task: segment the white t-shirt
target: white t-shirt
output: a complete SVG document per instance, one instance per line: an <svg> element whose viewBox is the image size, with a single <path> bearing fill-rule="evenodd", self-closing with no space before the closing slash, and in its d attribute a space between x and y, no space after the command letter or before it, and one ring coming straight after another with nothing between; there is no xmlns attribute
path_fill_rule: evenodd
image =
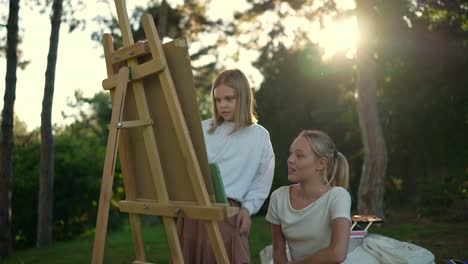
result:
<svg viewBox="0 0 468 264"><path fill-rule="evenodd" d="M209 163L218 163L224 186L227 197L237 201L248 210L251 215L256 213L260 208L268 196L270 191L273 178L274 168L274 155L268 131L260 125L256 124L240 129L234 133L230 134L234 126L233 122L223 122L212 134L208 133L208 129L211 127L212 119L202 121L202 125Z"/></svg>
<svg viewBox="0 0 468 264"><path fill-rule="evenodd" d="M267 221L273 224L281 225L281 229L287 241L292 259L293 260L299 260L314 253L318 250L329 246L331 239L331 234L332 220L336 218L343 217L350 220L351 198L347 190L341 187L332 187L328 192L324 194L317 200L300 210L293 209L290 203L289 186L283 186L273 192L271 196L268 212L266 218Z"/></svg>

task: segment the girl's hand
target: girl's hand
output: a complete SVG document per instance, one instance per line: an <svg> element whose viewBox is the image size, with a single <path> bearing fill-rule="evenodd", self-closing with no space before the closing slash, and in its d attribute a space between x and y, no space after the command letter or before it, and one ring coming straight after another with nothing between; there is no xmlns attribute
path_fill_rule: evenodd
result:
<svg viewBox="0 0 468 264"><path fill-rule="evenodd" d="M236 219L237 223L236 223L239 227L239 233L242 235L247 235L249 232L251 224L250 214L246 208L242 207L239 212Z"/></svg>

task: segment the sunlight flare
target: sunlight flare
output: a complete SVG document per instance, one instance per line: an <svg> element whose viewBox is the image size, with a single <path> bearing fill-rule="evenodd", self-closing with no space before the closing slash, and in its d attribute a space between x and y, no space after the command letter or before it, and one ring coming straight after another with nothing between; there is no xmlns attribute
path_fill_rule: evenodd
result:
<svg viewBox="0 0 468 264"><path fill-rule="evenodd" d="M347 58L351 58L355 57L358 40L358 33L357 22L356 17L352 17L338 21L334 21L331 17L327 17L324 22L324 27L318 32L317 41L318 45L323 49L323 59L328 59L332 57L337 54L344 54Z"/></svg>

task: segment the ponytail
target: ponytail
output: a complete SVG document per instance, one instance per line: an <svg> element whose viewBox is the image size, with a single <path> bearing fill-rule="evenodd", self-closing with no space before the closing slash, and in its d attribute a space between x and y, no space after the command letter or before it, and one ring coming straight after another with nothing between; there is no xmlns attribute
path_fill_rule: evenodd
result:
<svg viewBox="0 0 468 264"><path fill-rule="evenodd" d="M336 152L335 158L332 171L331 169L331 174L329 184L333 186L339 186L344 188L347 189L349 185L349 166L346 157L340 152Z"/></svg>

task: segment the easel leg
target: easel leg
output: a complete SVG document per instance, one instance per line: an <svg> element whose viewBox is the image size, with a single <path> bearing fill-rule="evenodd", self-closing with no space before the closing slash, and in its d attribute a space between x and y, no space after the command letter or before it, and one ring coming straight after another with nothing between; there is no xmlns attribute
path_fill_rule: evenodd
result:
<svg viewBox="0 0 468 264"><path fill-rule="evenodd" d="M136 198L136 187L133 173L134 169L132 166L133 162L132 157L126 152L130 145L128 141L129 136L128 131L124 129L120 131L119 151L119 155L125 189L126 199L135 200ZM140 215L136 214L129 214L129 221L132 232L132 236L134 247L135 252L136 260L141 261L146 261L146 256L144 250L144 243L141 228L140 219ZM113 94L111 91L111 97Z"/></svg>
<svg viewBox="0 0 468 264"><path fill-rule="evenodd" d="M146 256L144 250L144 243L143 243L141 227L140 220L140 216L137 214L129 214L129 220L132 232L132 236L134 244L134 248L136 257L137 260L142 261L146 261Z"/></svg>
<svg viewBox="0 0 468 264"><path fill-rule="evenodd" d="M99 202L93 251L92 264L99 264L103 262L105 242L111 197L112 197L112 188L115 170L115 166L117 154L117 148L119 137L119 131L117 128L117 124L121 119L123 106L125 98L129 72L127 67L124 67L119 70L115 98L111 119L111 126L109 133L106 151L106 155L101 185L100 198Z"/></svg>
<svg viewBox="0 0 468 264"><path fill-rule="evenodd" d="M211 242L211 245L217 261L217 263L229 263L229 260L227 255L219 228L219 227L216 221L207 221L205 224L205 228L209 238Z"/></svg>
<svg viewBox="0 0 468 264"><path fill-rule="evenodd" d="M178 237L175 220L173 218L169 217L163 217L163 219L165 230L167 235L168 243L170 247L171 253L171 259L172 263L177 264L185 263L184 262L183 256L178 238Z"/></svg>

